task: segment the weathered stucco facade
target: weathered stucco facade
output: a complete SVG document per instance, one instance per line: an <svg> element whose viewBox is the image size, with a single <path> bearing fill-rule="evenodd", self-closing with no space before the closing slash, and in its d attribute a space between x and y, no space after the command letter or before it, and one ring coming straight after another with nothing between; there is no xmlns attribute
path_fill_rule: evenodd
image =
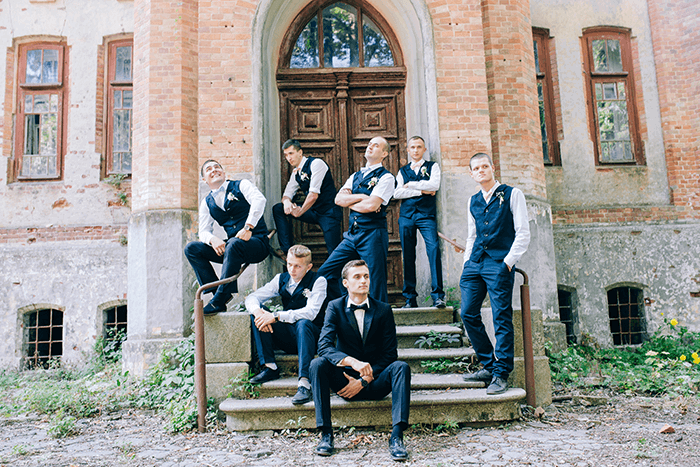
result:
<svg viewBox="0 0 700 467"><path fill-rule="evenodd" d="M104 304L128 302L129 338L125 346L127 368L140 374L162 345L189 333L194 276L181 251L185 243L196 236L196 208L205 188L198 179L198 165L209 157L220 161L231 178L251 178L268 197L266 219L272 227L270 209L282 193L280 95L276 78L286 35L297 15L324 2L268 0L134 0L75 2L67 0L11 0L0 3L0 42L6 50L0 116L1 259L0 326L14 337L0 345L0 366L17 366L23 355L23 315L39 306L55 307L63 311L63 359L78 362L100 334ZM532 302L548 321L559 319L557 287L573 293L578 334L587 333L609 346L607 290L622 285L643 289L647 330L654 330L669 314L700 330L700 166L697 103L700 56L693 48L700 34L700 11L692 0L671 3L659 0L574 1L554 0L370 0L358 1L386 22L405 66L405 132L424 136L431 158L442 165L443 181L438 195L439 230L463 243L466 236L466 201L478 188L468 174L468 158L477 151L492 152L500 181L521 187L527 198L533 242L518 266L530 274ZM585 85L583 31L600 25L629 29L639 134L644 148L642 164L597 164ZM65 43L64 142L61 176L56 180L19 180L16 169L18 97L22 88L20 45L36 42ZM105 181L105 155L109 137L106 70L110 40L133 37L133 174L118 189ZM547 30L551 72L559 162L543 164L532 27ZM445 285L458 288L462 256L443 245ZM276 271L269 261L247 271L240 290L250 289ZM429 279L425 256L419 254L419 293L427 295Z"/></svg>

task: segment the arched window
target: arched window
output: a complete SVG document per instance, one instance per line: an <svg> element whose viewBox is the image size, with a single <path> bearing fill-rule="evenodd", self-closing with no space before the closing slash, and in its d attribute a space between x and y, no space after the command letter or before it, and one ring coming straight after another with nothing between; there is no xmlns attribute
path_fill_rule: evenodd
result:
<svg viewBox="0 0 700 467"><path fill-rule="evenodd" d="M63 325L63 310L38 305L33 307L22 316L22 324L24 328L23 345L24 368L48 367L51 359L59 359L62 355Z"/></svg>
<svg viewBox="0 0 700 467"><path fill-rule="evenodd" d="M646 329L643 294L642 290L634 287L626 286L620 286L608 290L607 294L608 298L609 320L611 335L614 345L618 346L621 345L640 344L646 339Z"/></svg>
<svg viewBox="0 0 700 467"><path fill-rule="evenodd" d="M318 8L296 37L288 63L289 68L338 68L361 67L389 67L398 66L391 46L378 22L369 17L365 8L360 5L354 6L348 3L337 2Z"/></svg>

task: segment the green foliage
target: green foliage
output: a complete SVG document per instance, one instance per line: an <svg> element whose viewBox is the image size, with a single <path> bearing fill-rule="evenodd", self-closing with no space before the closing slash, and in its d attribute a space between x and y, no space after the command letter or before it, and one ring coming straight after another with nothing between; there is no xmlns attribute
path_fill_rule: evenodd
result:
<svg viewBox="0 0 700 467"><path fill-rule="evenodd" d="M449 433L459 429L459 425L458 422L448 419L443 423L436 426L433 430L434 431L438 433L444 432Z"/></svg>
<svg viewBox="0 0 700 467"><path fill-rule="evenodd" d="M458 335L438 332L431 330L429 333L418 338L415 343L420 348L439 349L446 345L460 342L460 338Z"/></svg>
<svg viewBox="0 0 700 467"><path fill-rule="evenodd" d="M15 455L20 456L24 456L28 454L29 452L26 445L20 444L12 446L12 454Z"/></svg>
<svg viewBox="0 0 700 467"><path fill-rule="evenodd" d="M308 431L302 427L302 422L308 417L300 415L296 420L291 419L286 422L286 425L289 427L282 430L282 434L295 437L296 438L304 436L308 436Z"/></svg>
<svg viewBox="0 0 700 467"><path fill-rule="evenodd" d="M121 190L121 186L122 182L129 176L126 174L113 174L103 180L105 181L104 182L110 185L117 190Z"/></svg>
<svg viewBox="0 0 700 467"><path fill-rule="evenodd" d="M107 329L107 338L101 336L97 338L93 348L94 352L90 357L90 363L94 371L100 371L106 367L109 363L121 362L121 346L126 337L126 333L122 330L114 328Z"/></svg>
<svg viewBox="0 0 700 467"><path fill-rule="evenodd" d="M260 394L258 389L262 384L257 384L250 381L254 374L249 371L243 371L237 376L230 379L230 387L232 391L229 395L229 397L249 398L257 398Z"/></svg>
<svg viewBox="0 0 700 467"><path fill-rule="evenodd" d="M429 373L462 373L468 370L469 363L464 361L462 358L453 359L447 358L442 358L438 359L420 361L421 367L426 368Z"/></svg>
<svg viewBox="0 0 700 467"><path fill-rule="evenodd" d="M77 434L78 430L76 426L76 417L66 414L63 409L59 409L50 419L48 433L52 437L58 439Z"/></svg>
<svg viewBox="0 0 700 467"><path fill-rule="evenodd" d="M605 384L613 390L632 394L647 395L691 396L700 394L700 333L691 332L686 328L678 325L675 320L671 320L640 346L603 349L590 345L574 345L562 352L550 354L550 367L553 380L570 387L579 388L585 386L585 377L595 373L604 378Z"/></svg>

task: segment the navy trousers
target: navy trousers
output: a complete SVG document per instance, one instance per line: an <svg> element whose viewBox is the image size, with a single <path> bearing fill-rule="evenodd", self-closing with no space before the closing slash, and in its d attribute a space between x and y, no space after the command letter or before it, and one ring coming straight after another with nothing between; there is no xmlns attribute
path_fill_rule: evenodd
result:
<svg viewBox="0 0 700 467"><path fill-rule="evenodd" d="M417 219L406 217L399 217L398 222L403 255L403 296L407 299L417 299L416 284L416 255L417 233L419 229L425 243L431 274L431 297L434 301L445 298L443 286L441 254L437 232L437 224L435 218L421 218Z"/></svg>
<svg viewBox="0 0 700 467"><path fill-rule="evenodd" d="M184 252L196 275L198 282L202 285L219 280L211 263L217 263L222 264L221 279L231 277L238 273L242 265L248 263L258 263L264 260L268 255L268 239L266 235L253 235L247 242L235 237L227 240L224 255L220 257L211 246L205 243L198 241L189 242L186 246ZM237 281L218 287L210 303L217 307L225 306L232 294L238 292Z"/></svg>
<svg viewBox="0 0 700 467"><path fill-rule="evenodd" d="M318 274L326 278L328 283L328 289L327 293L329 300L339 298L342 294L341 272L346 263L352 260L363 259L367 264L370 275L370 296L379 301L388 302L387 277L388 231L384 227L370 230L358 229L353 233L345 232L343 240L318 270Z"/></svg>
<svg viewBox="0 0 700 467"><path fill-rule="evenodd" d="M411 372L408 364L402 361L395 361L383 370L367 387L363 389L350 400L379 400L392 393L392 426L402 422L404 428L408 426L410 399ZM330 390L337 392L349 383L344 374L346 367L337 367L321 356L312 360L310 369L312 390L316 417L316 424L318 428L332 428L330 401ZM350 368L349 373L355 372Z"/></svg>
<svg viewBox="0 0 700 467"><path fill-rule="evenodd" d="M289 354L298 354L299 362L299 377L309 378L309 366L316 353L317 343L321 330L308 319L302 319L292 323L277 322L272 324L273 333L261 332L254 324L255 317L251 314L253 340L261 367L268 363L275 363L274 349L278 348Z"/></svg>
<svg viewBox="0 0 700 467"><path fill-rule="evenodd" d="M325 213L319 214L312 209L307 210L304 214L296 219L300 220L306 223L319 225L323 233L329 256L341 241L341 227L342 211L337 205ZM291 219L295 219L295 217L284 213L284 207L283 203L277 203L272 208L273 218L277 229L277 233L280 249L286 254L289 249L294 243L293 231L291 223Z"/></svg>
<svg viewBox="0 0 700 467"><path fill-rule="evenodd" d="M515 270L509 271L507 265L502 261L493 260L487 255L483 255L479 262L469 261L465 263L460 281L461 297L461 317L470 340L480 361L487 370L491 371L493 375L506 379L513 370L514 352L514 334L512 318L512 298ZM481 307L487 291L490 297L496 341L495 350L489 339L481 318Z"/></svg>

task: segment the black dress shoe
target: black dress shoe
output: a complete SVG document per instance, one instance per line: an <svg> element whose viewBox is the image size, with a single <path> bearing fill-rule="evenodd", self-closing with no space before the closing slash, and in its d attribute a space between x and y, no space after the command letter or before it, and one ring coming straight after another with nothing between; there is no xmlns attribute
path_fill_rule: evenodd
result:
<svg viewBox="0 0 700 467"><path fill-rule="evenodd" d="M406 461L408 457L408 454L403 442L403 440L398 437L391 437L389 443L389 450L392 460L397 461Z"/></svg>
<svg viewBox="0 0 700 467"><path fill-rule="evenodd" d="M222 312L226 312L227 310L226 304L222 305L218 305L212 304L210 301L203 309L203 314L206 315L211 315L216 314Z"/></svg>
<svg viewBox="0 0 700 467"><path fill-rule="evenodd" d="M280 372L279 368L274 370L266 366L259 374L252 378L251 378L250 382L254 384L261 384L270 381L278 379L280 376Z"/></svg>
<svg viewBox="0 0 700 467"><path fill-rule="evenodd" d="M407 299L405 303L403 308L416 308L418 307L416 299Z"/></svg>
<svg viewBox="0 0 700 467"><path fill-rule="evenodd" d="M301 405L311 401L312 399L312 394L311 390L303 386L299 386L296 393L291 400L292 404L297 405Z"/></svg>
<svg viewBox="0 0 700 467"><path fill-rule="evenodd" d="M315 449L316 454L323 456L329 456L333 454L334 448L333 436L332 432L330 433L323 433L321 440Z"/></svg>
<svg viewBox="0 0 700 467"><path fill-rule="evenodd" d="M487 395L495 395L504 393L508 388L508 383L505 379L498 377L494 377L489 386L487 387L486 392Z"/></svg>
<svg viewBox="0 0 700 467"><path fill-rule="evenodd" d="M442 309L446 308L446 303L444 299L439 298L435 300L434 299L433 306L437 308Z"/></svg>
<svg viewBox="0 0 700 467"><path fill-rule="evenodd" d="M474 373L463 375L463 379L468 382L482 382L487 383L491 382L493 378L491 372L484 368L483 368Z"/></svg>

